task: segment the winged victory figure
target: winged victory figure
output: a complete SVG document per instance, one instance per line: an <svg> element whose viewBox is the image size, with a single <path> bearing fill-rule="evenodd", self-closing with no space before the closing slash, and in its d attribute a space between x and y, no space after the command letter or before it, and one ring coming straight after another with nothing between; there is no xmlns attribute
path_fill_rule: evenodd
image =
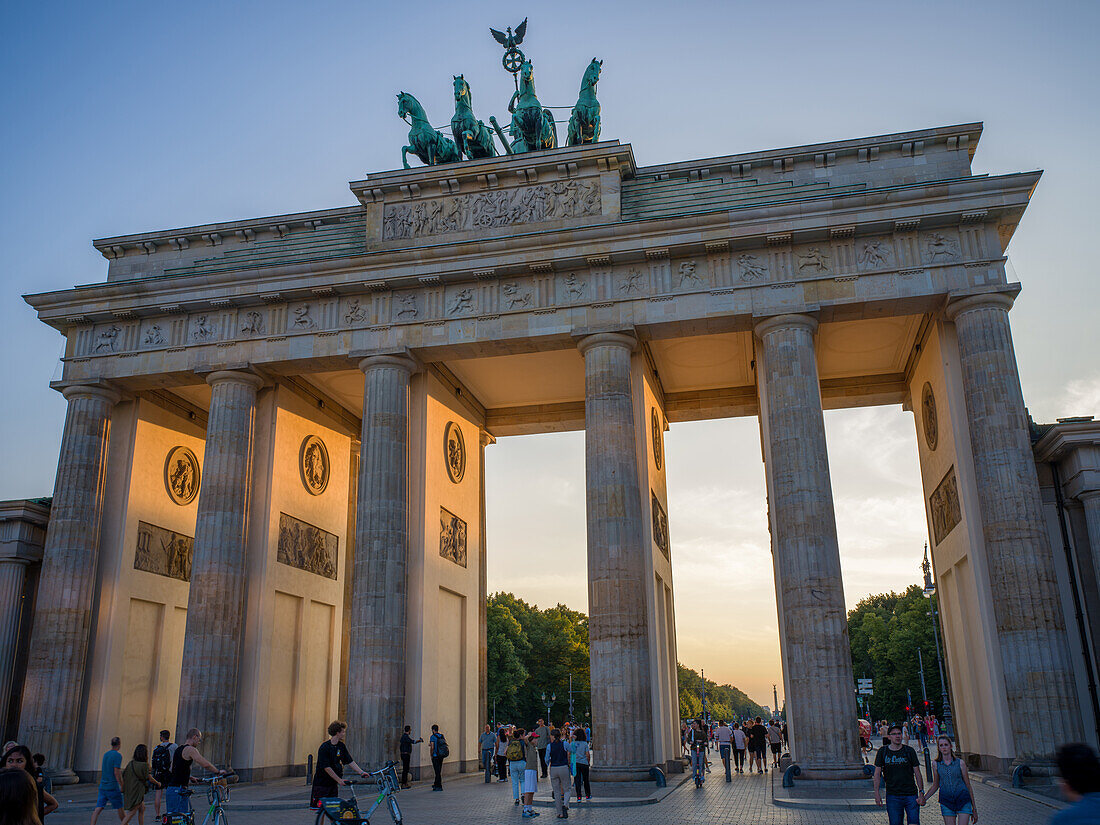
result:
<svg viewBox="0 0 1100 825"><path fill-rule="evenodd" d="M521 44L525 35L527 23L526 17L523 22L516 27L514 33L511 27L507 28L507 34L491 28L490 31L494 38L506 49L512 49Z"/></svg>

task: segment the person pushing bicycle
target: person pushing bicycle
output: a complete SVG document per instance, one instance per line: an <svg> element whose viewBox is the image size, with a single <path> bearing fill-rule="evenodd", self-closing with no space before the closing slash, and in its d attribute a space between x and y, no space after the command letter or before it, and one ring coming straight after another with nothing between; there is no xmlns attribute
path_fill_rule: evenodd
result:
<svg viewBox="0 0 1100 825"><path fill-rule="evenodd" d="M222 776L226 775L228 771L220 770L202 756L197 747L202 742L202 733L198 728L192 728L187 733L186 740L174 751L170 774L165 791L166 813L171 814L175 813L184 814L190 813L190 804L187 796L180 793L190 784L192 767L195 762L212 773Z"/></svg>
<svg viewBox="0 0 1100 825"><path fill-rule="evenodd" d="M345 764L364 778L368 774L357 765L344 742L347 724L339 720L331 722L327 729L330 738L320 745L317 756L317 764L311 791L311 807L315 808L320 805L320 800L327 797L335 797L339 795L339 787L345 785L343 777L343 768Z"/></svg>

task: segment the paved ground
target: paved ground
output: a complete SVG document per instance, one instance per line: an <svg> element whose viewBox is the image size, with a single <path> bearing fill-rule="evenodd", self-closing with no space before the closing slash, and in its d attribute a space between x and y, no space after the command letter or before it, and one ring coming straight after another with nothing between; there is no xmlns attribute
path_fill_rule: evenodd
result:
<svg viewBox="0 0 1100 825"><path fill-rule="evenodd" d="M583 803L570 806L570 822L606 825L716 825L721 822L747 825L858 825L887 822L884 811L853 812L803 811L777 807L771 801L772 774L735 776L733 783L724 783L720 774L711 774L703 788L697 790L690 782L680 786L659 804L625 808L585 809ZM401 792L398 798L408 825L443 823L458 825L522 821L519 808L512 804L510 783L485 783L474 777L450 780L442 793L432 793L425 785ZM226 810L232 825L312 825L315 815L306 808L308 793L301 779L277 781L264 786L243 786L235 790ZM1054 814L1055 808L996 787L974 784L982 823L1002 825L1042 825ZM94 802L94 789L71 785L68 791L58 788L62 809L48 818L47 825L87 825ZM922 822L941 825L936 802L922 810ZM542 808L539 823L556 822L553 809ZM98 825L109 825L119 822L112 811L105 811ZM391 821L381 808L371 820L377 825ZM302 808L285 808L300 794ZM146 822L153 825L152 806L149 802Z"/></svg>

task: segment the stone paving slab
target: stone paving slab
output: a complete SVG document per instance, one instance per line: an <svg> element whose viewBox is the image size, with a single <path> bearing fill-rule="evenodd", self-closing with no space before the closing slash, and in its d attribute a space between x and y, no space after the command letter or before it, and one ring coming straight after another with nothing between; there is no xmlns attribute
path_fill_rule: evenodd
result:
<svg viewBox="0 0 1100 825"><path fill-rule="evenodd" d="M661 803L636 807L598 809L575 804L570 806L570 821L584 825L718 825L729 822L738 825L886 825L884 810L807 810L775 806L770 775L736 775L731 783L725 783L721 773L711 773L701 790L688 781L671 791ZM483 825L487 823L522 822L520 808L512 804L510 783L484 783L473 773L464 778L446 778L443 793L430 792L429 782L400 793L398 799L408 825ZM313 825L315 814L307 808L308 792L301 777L258 785L243 785L235 789L227 810L231 825ZM1055 812L1057 803L1046 798L1034 799L980 782L974 788L981 821L1001 825L1044 825ZM46 825L87 825L95 800L95 786L69 786L58 789L63 808L47 819ZM937 825L942 822L935 799L922 810L922 823ZM286 808L293 801L273 799L294 793L295 785L302 790L301 805ZM285 807L247 810L244 806L260 805L265 799ZM109 810L99 819L99 825L113 825L117 820ZM373 825L385 825L390 819L385 812L372 818ZM153 824L151 794L146 808L147 823ZM543 808L542 819L554 819L553 810ZM548 780L540 780L540 790L546 792Z"/></svg>

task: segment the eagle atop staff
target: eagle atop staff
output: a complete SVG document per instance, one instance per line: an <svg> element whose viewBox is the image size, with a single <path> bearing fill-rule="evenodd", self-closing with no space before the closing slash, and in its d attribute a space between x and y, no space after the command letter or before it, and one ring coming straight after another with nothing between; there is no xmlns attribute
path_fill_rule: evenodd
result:
<svg viewBox="0 0 1100 825"><path fill-rule="evenodd" d="M507 27L507 34L494 29L490 27L490 31L493 36L507 51L515 48L522 43L526 31L527 21L526 17L523 22L517 26L514 32L511 27Z"/></svg>

